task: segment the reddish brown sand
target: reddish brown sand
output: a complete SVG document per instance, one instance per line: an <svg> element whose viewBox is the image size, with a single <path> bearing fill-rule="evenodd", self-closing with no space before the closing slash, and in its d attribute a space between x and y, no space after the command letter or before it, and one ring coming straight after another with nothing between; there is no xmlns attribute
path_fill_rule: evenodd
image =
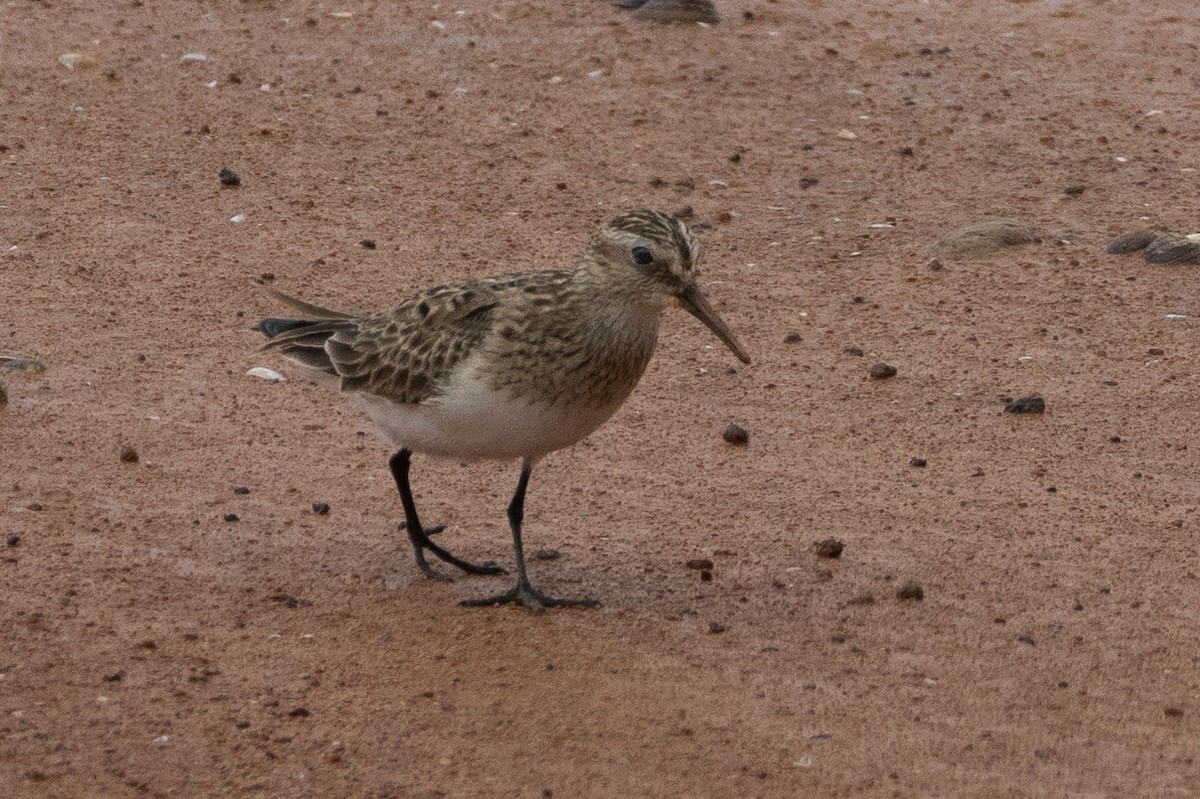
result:
<svg viewBox="0 0 1200 799"><path fill-rule="evenodd" d="M1200 558L1197 554L1197 273L1103 253L1108 239L1136 227L1195 230L1200 137L1200 21L1191 2L722 1L723 23L710 28L640 23L600 0L463 3L65 1L6 5L0 64L0 354L41 357L49 370L34 376L0 370L10 401L0 413L0 795L7 797L1193 797L1200 787ZM253 281L270 272L278 288L346 309L380 309L424 285L471 275L570 264L596 223L635 206L695 210L711 298L756 357L744 368L693 318L672 312L643 384L610 424L535 470L527 507L528 546L563 552L530 568L542 589L603 599L602 610L461 609L456 601L504 587L509 578L421 579L404 541L383 447L356 406L257 348L254 320L277 309ZM448 523L442 542L465 557L513 562L504 514L517 466L416 460L413 478L426 521ZM1042 241L974 261L930 256L948 230L997 216L1034 227ZM1044 397L1044 415L1003 414L1005 398ZM245 374L261 364L291 378L276 385ZM722 440L731 421L750 431L746 447ZM818 558L814 543L844 541L840 559ZM219 185L223 166L242 174L240 189ZM896 599L907 582L923 588L924 601ZM870 379L876 362L897 366L895 378ZM712 559L711 582L685 563ZM87 56L71 71L57 62L69 51Z"/></svg>

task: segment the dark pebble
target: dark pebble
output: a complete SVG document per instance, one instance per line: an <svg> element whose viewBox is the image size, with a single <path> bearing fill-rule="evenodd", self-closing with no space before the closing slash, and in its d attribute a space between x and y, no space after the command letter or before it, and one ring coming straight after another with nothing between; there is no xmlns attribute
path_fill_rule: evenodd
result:
<svg viewBox="0 0 1200 799"><path fill-rule="evenodd" d="M702 22L712 24L718 23L721 18L710 0L647 0L639 5L630 16L635 19L653 21L661 23L686 23Z"/></svg>
<svg viewBox="0 0 1200 799"><path fill-rule="evenodd" d="M922 586L914 582L906 582L897 590L896 595L897 599L904 601L922 601L924 598L924 592Z"/></svg>
<svg viewBox="0 0 1200 799"><path fill-rule="evenodd" d="M1069 196L1078 196L1083 194L1086 188L1082 186L1069 186L1064 189L1064 193Z"/></svg>
<svg viewBox="0 0 1200 799"><path fill-rule="evenodd" d="M1017 640L1022 643L1032 646L1036 646L1036 640L1031 636L1027 634L1023 634L1018 636Z"/></svg>
<svg viewBox="0 0 1200 799"><path fill-rule="evenodd" d="M711 582L713 578L712 572L708 570L700 570L700 578L702 582Z"/></svg>
<svg viewBox="0 0 1200 799"><path fill-rule="evenodd" d="M850 346L842 348L844 354L856 357L863 357L865 353L863 349L859 347Z"/></svg>
<svg viewBox="0 0 1200 799"><path fill-rule="evenodd" d="M923 458L915 457L910 460L910 467L923 468L927 467L927 461Z"/></svg>
<svg viewBox="0 0 1200 799"><path fill-rule="evenodd" d="M239 521L240 517L235 513L228 513L223 516L224 521L229 522L235 522Z"/></svg>
<svg viewBox="0 0 1200 799"><path fill-rule="evenodd" d="M7 537L6 542L8 547L18 547L20 544L22 539L21 539L20 535L15 534L11 534Z"/></svg>
<svg viewBox="0 0 1200 799"><path fill-rule="evenodd" d="M233 493L236 495L247 495L251 493L250 488L243 486L238 486L233 489Z"/></svg>
<svg viewBox="0 0 1200 799"><path fill-rule="evenodd" d="M121 451L119 457L121 462L126 463L137 463L139 460L139 456L136 450L131 447L124 447Z"/></svg>
<svg viewBox="0 0 1200 799"><path fill-rule="evenodd" d="M712 559L702 558L689 559L685 564L686 568L694 570L706 570L710 571L715 567Z"/></svg>
<svg viewBox="0 0 1200 799"><path fill-rule="evenodd" d="M115 672L117 673L108 674L103 676L102 680L109 683L118 682L122 681L124 676L124 672Z"/></svg>
<svg viewBox="0 0 1200 799"><path fill-rule="evenodd" d="M715 621L709 621L709 632L712 634L717 634L721 633L725 631L725 626L719 622Z"/></svg>
<svg viewBox="0 0 1200 799"><path fill-rule="evenodd" d="M736 424L731 423L725 430L723 434L724 441L730 444L737 445L747 445L749 441L749 433L743 428Z"/></svg>
<svg viewBox="0 0 1200 799"><path fill-rule="evenodd" d="M818 557L832 559L839 558L843 552L844 548L844 543L839 540L833 538L829 538L815 543L815 551Z"/></svg>
<svg viewBox="0 0 1200 799"><path fill-rule="evenodd" d="M784 339L784 343L789 343L789 344L802 342L802 335L797 332L791 332L786 335Z"/></svg>
<svg viewBox="0 0 1200 799"><path fill-rule="evenodd" d="M1200 242L1193 241L1182 235L1176 234L1163 234L1150 243L1143 255L1145 262L1155 264L1182 265L1188 264L1192 265L1200 264Z"/></svg>
<svg viewBox="0 0 1200 799"><path fill-rule="evenodd" d="M1115 435L1110 437L1109 441L1114 444L1123 442L1119 435Z"/></svg>
<svg viewBox="0 0 1200 799"><path fill-rule="evenodd" d="M555 549L537 549L532 554L533 558L537 560L547 561L561 559L561 552Z"/></svg>
<svg viewBox="0 0 1200 799"><path fill-rule="evenodd" d="M238 729L246 729L251 726L251 722L243 720L235 722L235 727Z"/></svg>
<svg viewBox="0 0 1200 799"><path fill-rule="evenodd" d="M369 250L373 250L377 249L377 245L375 241L371 239L362 239L359 244L362 248Z"/></svg>
<svg viewBox="0 0 1200 799"><path fill-rule="evenodd" d="M1107 253L1112 254L1124 254L1144 249L1162 234L1161 231L1147 230L1143 229L1122 235L1113 240L1107 247Z"/></svg>
<svg viewBox="0 0 1200 799"><path fill-rule="evenodd" d="M897 373L897 368L891 365L884 363L876 363L869 368L869 374L872 379L880 380L894 377Z"/></svg>
<svg viewBox="0 0 1200 799"><path fill-rule="evenodd" d="M1039 396L1025 396L1017 399L1006 404L1004 411L1008 413L1019 414L1040 414L1045 412L1045 402L1043 398Z"/></svg>
<svg viewBox="0 0 1200 799"><path fill-rule="evenodd" d="M290 608L294 608L298 607L302 604L308 604L308 603L290 594L275 594L267 598L271 601L278 602L284 604Z"/></svg>
<svg viewBox="0 0 1200 799"><path fill-rule="evenodd" d="M1156 348L1150 348L1147 350L1147 354L1153 356L1161 356L1165 354L1165 349L1154 347Z"/></svg>
<svg viewBox="0 0 1200 799"><path fill-rule="evenodd" d="M312 511L318 515L327 515L330 511L330 504L323 502L317 502L312 504Z"/></svg>
<svg viewBox="0 0 1200 799"><path fill-rule="evenodd" d="M1184 715L1184 711L1181 708L1172 706L1164 709L1164 713L1167 717L1174 718L1180 718Z"/></svg>
<svg viewBox="0 0 1200 799"><path fill-rule="evenodd" d="M294 718L305 718L310 716L311 714L309 710L303 707L296 707L289 711L287 715Z"/></svg>
<svg viewBox="0 0 1200 799"><path fill-rule="evenodd" d="M222 168L219 173L219 179L222 185L232 187L236 187L241 185L241 177L235 172L228 168Z"/></svg>

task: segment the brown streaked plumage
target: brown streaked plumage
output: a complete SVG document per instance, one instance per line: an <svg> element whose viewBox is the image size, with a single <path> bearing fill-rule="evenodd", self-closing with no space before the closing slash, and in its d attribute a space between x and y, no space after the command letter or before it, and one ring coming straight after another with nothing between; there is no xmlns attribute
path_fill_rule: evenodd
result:
<svg viewBox="0 0 1200 799"><path fill-rule="evenodd" d="M592 602L549 598L532 589L526 576L520 530L525 490L534 461L579 440L606 421L635 387L655 349L661 312L674 300L706 324L745 363L750 359L695 284L700 244L683 223L662 213L633 210L598 229L577 269L512 274L443 285L417 293L397 308L372 316L355 316L326 309L271 291L274 296L298 310L300 319L265 319L258 326L270 339L263 349L278 349L291 360L339 377L342 390L356 394L387 438L400 448L391 462L419 568L430 577L440 576L425 561L425 550L471 573L499 573L495 564L475 565L457 558L434 543L418 520L407 477L412 452L459 458L521 458L522 475L508 512L517 556L518 583L511 591L472 604L518 601L531 608Z"/></svg>

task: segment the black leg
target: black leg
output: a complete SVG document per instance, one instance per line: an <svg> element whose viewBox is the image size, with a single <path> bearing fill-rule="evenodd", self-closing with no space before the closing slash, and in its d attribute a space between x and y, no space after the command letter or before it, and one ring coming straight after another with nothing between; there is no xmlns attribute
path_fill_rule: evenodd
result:
<svg viewBox="0 0 1200 799"><path fill-rule="evenodd" d="M521 531L523 519L524 501L532 466L528 460L523 463L518 485L508 508L508 517L512 531L517 564L518 579L515 587L498 595L478 599L464 600L461 604L467 606L488 606L519 602L531 610L540 611L546 607L559 606L581 606L594 607L600 604L597 600L587 599L565 599L549 597L538 592L532 587L527 577Z"/></svg>
<svg viewBox="0 0 1200 799"><path fill-rule="evenodd" d="M413 545L416 562L421 571L431 579L446 580L451 579L433 570L426 561L424 551L428 550L442 560L471 574L503 574L504 569L490 561L480 566L458 558L432 541L428 536L444 529L443 525L425 529L420 522L409 482L409 473L411 453L408 449L401 449L393 455L389 461L390 468L400 494L405 516L405 526Z"/></svg>

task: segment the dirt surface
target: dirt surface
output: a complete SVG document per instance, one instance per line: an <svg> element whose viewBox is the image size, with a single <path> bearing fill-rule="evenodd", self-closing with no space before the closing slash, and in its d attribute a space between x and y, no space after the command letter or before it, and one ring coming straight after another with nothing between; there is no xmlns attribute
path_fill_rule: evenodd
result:
<svg viewBox="0 0 1200 799"><path fill-rule="evenodd" d="M1113 237L1138 228L1194 232L1200 158L1200 19L1190 2L724 1L716 27L647 24L600 0L463 3L19 2L5 6L0 66L0 354L41 358L45 373L0 369L9 404L0 411L0 795L8 797L1192 797L1200 784L1200 558L1197 554L1197 274L1103 251ZM421 579L404 542L385 449L356 406L257 350L253 321L277 309L254 280L346 309L381 309L419 287L464 276L570 264L597 223L640 206L694 210L710 297L756 358L744 368L693 318L673 312L644 382L610 424L535 470L526 508L527 545L562 553L530 564L539 587L603 599L601 610L461 609L456 601L504 587L508 578ZM464 557L512 562L505 512L517 465L417 461L413 480L425 519L450 525L440 540ZM992 218L1033 228L1040 241L970 261L932 254L947 233ZM1040 395L1045 414L1004 414L1007 401ZM255 365L283 371L284 384L245 375ZM842 541L840 558L820 558L816 541ZM731 422L748 431L746 446L722 440ZM871 380L877 362L897 367L892 379Z"/></svg>

